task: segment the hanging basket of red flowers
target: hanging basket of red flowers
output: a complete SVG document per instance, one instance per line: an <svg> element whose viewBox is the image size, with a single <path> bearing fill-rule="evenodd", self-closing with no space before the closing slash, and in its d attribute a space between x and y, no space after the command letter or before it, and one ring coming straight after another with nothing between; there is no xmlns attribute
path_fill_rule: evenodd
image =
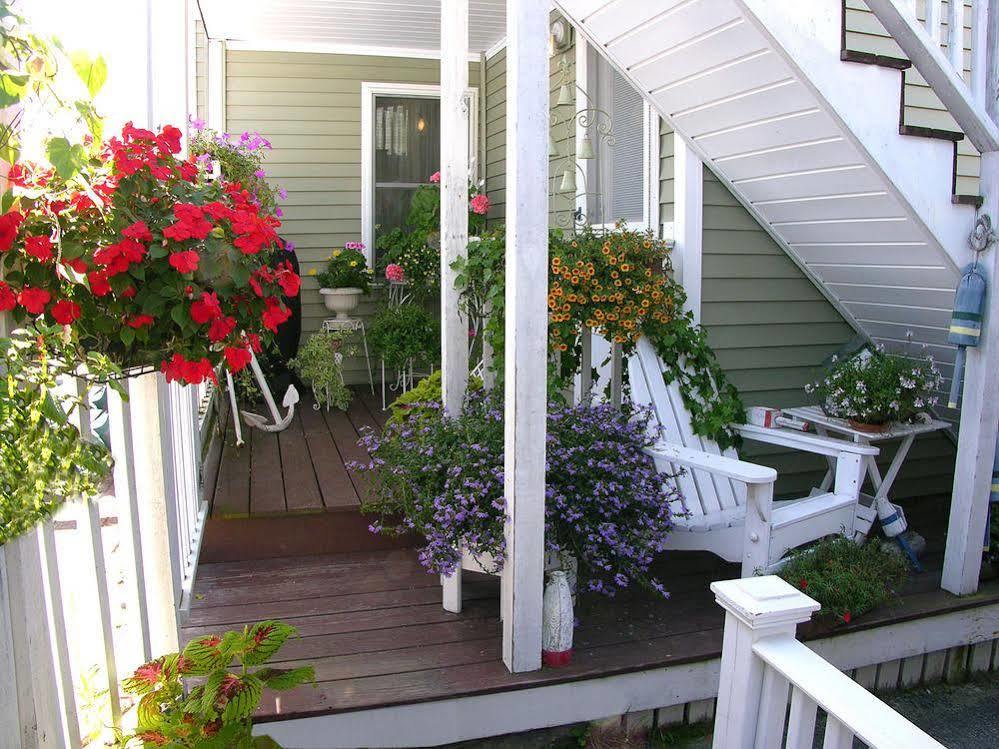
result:
<svg viewBox="0 0 999 749"><path fill-rule="evenodd" d="M263 211L253 194L237 183L209 179L193 159L179 159L181 131L169 125L157 133L127 125L78 171L65 178L56 171L27 164L16 164L9 174L10 190L2 196L0 222L0 310L9 311L20 324L40 318L70 327L85 350L103 352L124 368L152 365L161 369L169 380L196 384L215 377L216 368L223 364L235 372L247 366L251 354L292 315L281 298L298 295L300 280L289 262L273 258L284 249L278 234L280 219Z"/></svg>

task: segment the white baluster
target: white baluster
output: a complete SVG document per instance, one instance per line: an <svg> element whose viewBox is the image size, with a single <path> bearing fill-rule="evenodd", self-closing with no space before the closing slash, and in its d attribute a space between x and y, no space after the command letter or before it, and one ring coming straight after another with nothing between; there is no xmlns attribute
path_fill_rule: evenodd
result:
<svg viewBox="0 0 999 749"><path fill-rule="evenodd" d="M786 744L786 749L813 749L817 709L817 703L804 692L796 686L792 690L791 703Z"/></svg>
<svg viewBox="0 0 999 749"><path fill-rule="evenodd" d="M947 40L948 48L947 52L948 58L959 75L963 77L964 67L964 0L949 0L947 13L948 35Z"/></svg>
<svg viewBox="0 0 999 749"><path fill-rule="evenodd" d="M853 745L853 733L841 722L831 715L828 715L823 742L823 749L852 749Z"/></svg>
<svg viewBox="0 0 999 749"><path fill-rule="evenodd" d="M971 25L972 29L971 56L971 89L975 103L979 106L984 107L987 99L986 86L988 67L988 46L989 0L973 0Z"/></svg>
<svg viewBox="0 0 999 749"><path fill-rule="evenodd" d="M926 0L926 11L925 26L930 36L935 43L940 44L942 35L942 0Z"/></svg>

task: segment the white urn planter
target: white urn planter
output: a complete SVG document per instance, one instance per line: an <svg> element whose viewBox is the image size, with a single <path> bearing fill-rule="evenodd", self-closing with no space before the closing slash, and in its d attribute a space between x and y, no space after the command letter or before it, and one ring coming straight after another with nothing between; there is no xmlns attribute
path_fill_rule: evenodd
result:
<svg viewBox="0 0 999 749"><path fill-rule="evenodd" d="M549 667L562 667L570 664L572 657L574 618L572 596L566 572L562 570L552 571L543 596L542 647L542 663Z"/></svg>
<svg viewBox="0 0 999 749"><path fill-rule="evenodd" d="M332 289L322 287L320 291L326 308L336 314L337 319L347 319L350 313L356 309L364 292L361 288L348 287Z"/></svg>

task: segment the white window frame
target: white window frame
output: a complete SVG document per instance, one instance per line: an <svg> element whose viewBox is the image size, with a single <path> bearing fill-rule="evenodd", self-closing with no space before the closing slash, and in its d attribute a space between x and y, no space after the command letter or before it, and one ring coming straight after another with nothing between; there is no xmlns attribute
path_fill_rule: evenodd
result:
<svg viewBox="0 0 999 749"><path fill-rule="evenodd" d="M626 228L636 231L660 231L660 119L658 114L648 102L643 99L643 220L625 222ZM581 36L577 36L577 44L575 50L575 67L578 87L586 94L590 94L593 78L590 71L589 50L593 48ZM596 160L582 160L577 157L577 168L587 175L587 185L595 182L597 171ZM579 144L587 130L577 125L577 155L580 151ZM615 221L593 225L595 229L615 228ZM587 211L585 195L577 198L577 208ZM594 54L599 56L599 51L594 50Z"/></svg>
<svg viewBox="0 0 999 749"><path fill-rule="evenodd" d="M373 267L374 255L374 210L375 186L374 163L374 115L376 98L380 96L419 98L440 98L441 88L436 84L395 83L387 82L362 82L361 87L361 240L365 246L365 253L369 267ZM470 179L477 182L478 114L478 89L468 88L465 95L470 98L469 115L469 137Z"/></svg>

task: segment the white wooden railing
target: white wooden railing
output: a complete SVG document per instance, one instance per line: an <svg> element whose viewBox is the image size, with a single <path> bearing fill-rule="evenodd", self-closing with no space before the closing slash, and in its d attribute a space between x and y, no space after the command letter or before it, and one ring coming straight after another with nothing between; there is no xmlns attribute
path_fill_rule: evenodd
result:
<svg viewBox="0 0 999 749"><path fill-rule="evenodd" d="M983 153L999 150L999 131L995 123L997 85L995 48L999 43L999 4L994 0L973 0L970 20L971 36L970 86L965 76L965 3L960 0L944 3L940 0L925 0L925 12L919 17L915 0L867 0L867 4L957 121L959 126L978 150Z"/></svg>
<svg viewBox="0 0 999 749"><path fill-rule="evenodd" d="M68 502L49 520L0 549L0 737L5 748L53 747L75 749L91 738L100 746L111 728L120 726L125 705L118 687L121 677L152 657L178 648L178 612L189 601L207 506L201 495L200 462L207 394L203 389L168 385L160 374L150 373L126 379L127 400L108 387L106 411L114 474L99 497ZM98 439L94 431L99 410L92 405L77 415L76 423L87 438ZM64 386L85 393L83 381L71 381Z"/></svg>
<svg viewBox="0 0 999 749"><path fill-rule="evenodd" d="M711 583L711 588L726 613L713 749L810 749L814 746L817 718L820 710L826 715L823 749L851 749L855 737L872 749L926 749L942 747L938 742L794 638L797 623L807 621L820 605L775 575Z"/></svg>

